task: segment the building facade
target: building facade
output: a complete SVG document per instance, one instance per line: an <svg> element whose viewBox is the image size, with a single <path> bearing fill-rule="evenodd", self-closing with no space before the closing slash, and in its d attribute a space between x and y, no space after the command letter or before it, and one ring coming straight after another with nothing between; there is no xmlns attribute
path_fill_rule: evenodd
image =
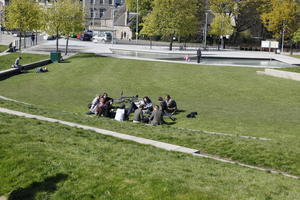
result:
<svg viewBox="0 0 300 200"><path fill-rule="evenodd" d="M132 33L128 25L128 12L125 5L125 0L77 0L81 2L86 15L85 29L94 30L94 34L101 32L110 32L115 38L120 39L131 39ZM51 6L54 0L36 0L39 4L47 7Z"/></svg>
<svg viewBox="0 0 300 200"><path fill-rule="evenodd" d="M82 0L83 4L86 15L86 28L94 31L94 33L101 32L110 32L115 38L120 39L131 39L132 33L128 25L129 21L128 17L129 13L125 5L125 0Z"/></svg>

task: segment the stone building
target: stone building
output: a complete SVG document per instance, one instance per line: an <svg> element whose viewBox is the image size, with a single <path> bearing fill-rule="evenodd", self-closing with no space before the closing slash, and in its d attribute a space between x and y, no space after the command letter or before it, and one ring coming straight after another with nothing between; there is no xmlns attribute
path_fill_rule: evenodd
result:
<svg viewBox="0 0 300 200"><path fill-rule="evenodd" d="M86 23L85 28L94 31L94 35L100 32L110 32L115 38L120 39L131 39L132 33L128 25L129 21L129 13L125 5L125 0L73 0L81 2L86 14ZM50 7L55 0L36 0L40 5ZM9 3L9 0L0 0L0 13L3 7Z"/></svg>
<svg viewBox="0 0 300 200"><path fill-rule="evenodd" d="M129 21L129 13L125 5L125 0L83 0L83 5L86 12L86 27L89 29L94 31L95 33L100 32L109 32L113 35L118 39L131 39L132 33L128 25Z"/></svg>

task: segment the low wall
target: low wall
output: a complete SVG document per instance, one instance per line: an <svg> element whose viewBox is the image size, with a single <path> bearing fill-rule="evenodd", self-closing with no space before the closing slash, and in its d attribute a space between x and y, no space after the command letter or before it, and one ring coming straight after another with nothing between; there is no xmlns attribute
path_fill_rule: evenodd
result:
<svg viewBox="0 0 300 200"><path fill-rule="evenodd" d="M5 71L0 71L0 80L2 80L6 79L10 77L21 73L20 70L21 69L14 68L10 68L12 69L3 70ZM52 63L50 59L46 59L48 60L43 60L36 62L24 65L23 66L25 70L35 69L33 68L35 68L44 66L49 64Z"/></svg>
<svg viewBox="0 0 300 200"><path fill-rule="evenodd" d="M275 77L284 78L292 80L300 81L300 73L291 72L278 70L270 69L265 69L264 73L263 71L257 71L257 74L260 74L267 75Z"/></svg>

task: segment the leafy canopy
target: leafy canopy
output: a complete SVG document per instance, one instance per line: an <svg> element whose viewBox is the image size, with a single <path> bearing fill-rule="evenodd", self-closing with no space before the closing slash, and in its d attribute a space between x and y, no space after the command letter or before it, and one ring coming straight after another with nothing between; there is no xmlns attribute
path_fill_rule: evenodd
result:
<svg viewBox="0 0 300 200"><path fill-rule="evenodd" d="M228 16L224 14L217 14L213 20L213 22L211 24L210 34L218 36L232 35L234 31L234 29L232 25L231 24L231 20L230 16Z"/></svg>
<svg viewBox="0 0 300 200"><path fill-rule="evenodd" d="M142 33L150 36L157 34L170 38L174 36L184 36L193 35L197 33L199 22L197 16L198 0L154 0L154 6L152 12L145 17L145 21L143 25Z"/></svg>
<svg viewBox="0 0 300 200"><path fill-rule="evenodd" d="M283 30L285 30L285 35L288 37L292 37L292 36L297 30L299 26L299 4L297 3L293 0L271 0L271 6L269 10L269 11L262 13L261 18L263 23L269 31L273 32L275 38L279 38L280 37Z"/></svg>

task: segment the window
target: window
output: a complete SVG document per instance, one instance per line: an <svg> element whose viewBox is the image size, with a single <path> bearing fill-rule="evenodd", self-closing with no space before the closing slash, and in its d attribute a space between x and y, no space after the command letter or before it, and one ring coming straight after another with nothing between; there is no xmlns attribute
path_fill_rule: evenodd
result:
<svg viewBox="0 0 300 200"><path fill-rule="evenodd" d="M93 18L94 16L94 14L93 9L90 9L90 17Z"/></svg>
<svg viewBox="0 0 300 200"><path fill-rule="evenodd" d="M101 8L100 11L100 18L104 15L105 9Z"/></svg>
<svg viewBox="0 0 300 200"><path fill-rule="evenodd" d="M90 0L90 4L94 4L94 0Z"/></svg>
<svg viewBox="0 0 300 200"><path fill-rule="evenodd" d="M112 5L112 0L109 0L109 4Z"/></svg>
<svg viewBox="0 0 300 200"><path fill-rule="evenodd" d="M104 4L104 0L100 0L100 4Z"/></svg>

